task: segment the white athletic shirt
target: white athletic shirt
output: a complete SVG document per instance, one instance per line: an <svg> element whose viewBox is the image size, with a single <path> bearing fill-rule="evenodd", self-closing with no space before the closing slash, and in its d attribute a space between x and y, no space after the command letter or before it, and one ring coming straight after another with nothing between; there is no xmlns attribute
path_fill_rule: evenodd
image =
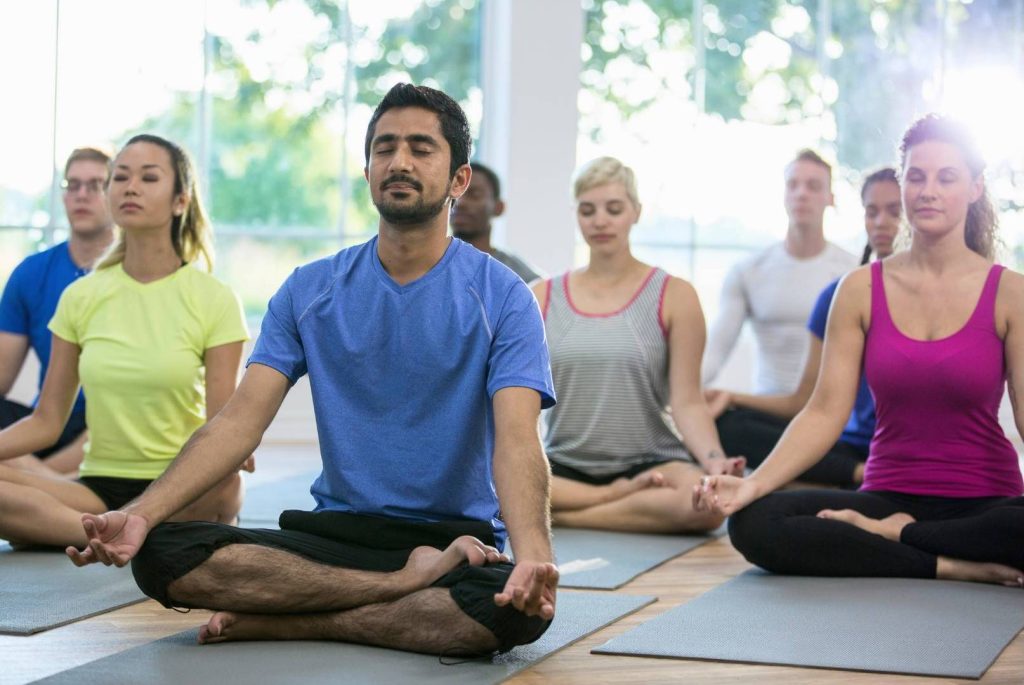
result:
<svg viewBox="0 0 1024 685"><path fill-rule="evenodd" d="M790 255L781 242L735 264L724 281L719 314L710 331L702 368L702 380L706 386L713 380L727 360L747 319L751 321L757 345L754 392L758 394L787 394L795 390L799 382L809 345L807 322L819 293L830 283L856 267L858 261L854 255L828 242L820 255L807 259L798 259Z"/></svg>

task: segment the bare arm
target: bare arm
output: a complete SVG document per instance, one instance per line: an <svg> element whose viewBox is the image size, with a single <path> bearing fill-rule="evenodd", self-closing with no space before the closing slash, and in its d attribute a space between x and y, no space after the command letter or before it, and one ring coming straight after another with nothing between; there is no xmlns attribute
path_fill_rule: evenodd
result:
<svg viewBox="0 0 1024 685"><path fill-rule="evenodd" d="M704 319L697 293L690 284L677 278L672 278L666 288L663 316L668 333L670 400L673 419L689 450L705 470L715 473L724 473L725 456L710 412L700 387L700 364L704 349L705 335ZM739 464L738 472L742 474L743 464Z"/></svg>
<svg viewBox="0 0 1024 685"><path fill-rule="evenodd" d="M706 350L703 358L701 378L703 385L707 385L715 378L730 355L738 339L749 313L748 304L742 285L741 270L735 266L727 276L723 285L718 316L711 327Z"/></svg>
<svg viewBox="0 0 1024 685"><path fill-rule="evenodd" d="M206 413L208 422L225 406L237 387L243 346L243 342L233 342L207 349L204 356L206 396ZM251 454L244 461L242 469L250 472L254 471L254 460Z"/></svg>
<svg viewBox="0 0 1024 685"><path fill-rule="evenodd" d="M549 286L548 281L543 279L531 282L530 287L533 294L538 303L539 308L542 314L546 312L546 308L548 304L548 296Z"/></svg>
<svg viewBox="0 0 1024 685"><path fill-rule="evenodd" d="M516 560L516 568L504 591L494 598L501 605L510 603L528 614L551 618L554 614L555 590L558 578L551 549L549 508L550 474L537 429L541 401L538 392L530 388L508 387L496 392L493 399L495 430L495 444L493 460L494 481L503 517L506 524Z"/></svg>
<svg viewBox="0 0 1024 685"><path fill-rule="evenodd" d="M793 420L773 450L757 470L747 480L722 476L706 479L694 494L694 506L699 510L714 510L728 515L791 481L817 462L838 439L853 407L860 378L866 331L870 321L870 271L864 267L847 276L839 287L829 318L819 378L808 404Z"/></svg>
<svg viewBox="0 0 1024 685"><path fill-rule="evenodd" d="M150 529L195 500L241 465L260 443L263 434L277 412L289 388L288 379L276 370L260 364L251 364L237 389L222 409L192 436L162 476L151 485L143 495L123 508L126 513L142 516Z"/></svg>
<svg viewBox="0 0 1024 685"><path fill-rule="evenodd" d="M5 332L0 332L0 397L6 396L10 391L21 370L28 353L29 345L29 338L23 335Z"/></svg>
<svg viewBox="0 0 1024 685"><path fill-rule="evenodd" d="M243 346L243 342L233 342L206 349L204 356L206 400L206 413L208 421L218 414L227 403L236 388L237 384Z"/></svg>
<svg viewBox="0 0 1024 685"><path fill-rule="evenodd" d="M1003 339L1004 351L1007 367L1008 389L1013 410L1015 424L1019 435L1024 439L1024 408L1020 405L1024 397L1024 277L1016 273L1004 271L1001 277L996 306L997 321L1005 322L1005 334Z"/></svg>
<svg viewBox="0 0 1024 685"><path fill-rule="evenodd" d="M808 403L817 381L822 357L823 342L816 336L811 334L808 354L799 385L793 393L786 395L753 395L742 393L731 393L731 400L733 405L758 410L785 419L791 419Z"/></svg>
<svg viewBox="0 0 1024 685"><path fill-rule="evenodd" d="M29 454L48 447L57 441L71 412L79 385L78 369L79 347L53 334L49 364L38 404L32 414L0 432L0 461Z"/></svg>

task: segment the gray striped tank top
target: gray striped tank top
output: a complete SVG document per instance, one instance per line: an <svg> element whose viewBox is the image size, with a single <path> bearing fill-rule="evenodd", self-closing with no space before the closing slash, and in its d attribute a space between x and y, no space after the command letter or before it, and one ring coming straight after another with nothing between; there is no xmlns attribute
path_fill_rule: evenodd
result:
<svg viewBox="0 0 1024 685"><path fill-rule="evenodd" d="M666 411L669 402L668 345L659 310L670 275L654 267L632 300L616 313L596 315L583 314L573 307L567 274L549 281L545 325L553 376L558 403L545 414L545 448L551 461L597 477L610 475L646 462L690 458Z"/></svg>

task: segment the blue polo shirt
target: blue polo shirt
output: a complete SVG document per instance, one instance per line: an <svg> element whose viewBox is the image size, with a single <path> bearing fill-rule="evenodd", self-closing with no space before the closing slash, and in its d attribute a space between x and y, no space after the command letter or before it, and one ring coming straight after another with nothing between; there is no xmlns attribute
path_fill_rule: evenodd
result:
<svg viewBox="0 0 1024 685"><path fill-rule="evenodd" d="M452 239L442 259L421 278L399 286L381 266L375 239L295 270L271 300L250 363L266 364L294 382L308 372L324 469L311 488L318 510L334 510L420 521L476 520L490 522L500 546L505 538L492 476L494 441L493 394L512 385L537 390L545 409L555 402L542 317L530 290L510 269L458 239Z"/></svg>
<svg viewBox="0 0 1024 685"><path fill-rule="evenodd" d="M38 386L41 390L50 358L51 344L51 334L47 326L53 316L62 293L68 285L88 273L88 269L79 268L71 259L67 242L63 242L51 248L28 257L17 266L11 275L0 298L0 331L26 336L40 363ZM84 417L84 397L80 392L73 407L73 412Z"/></svg>
<svg viewBox="0 0 1024 685"><path fill-rule="evenodd" d="M862 373L853 410L839 440L867 451L874 432L876 419L874 401L865 379ZM819 339L824 341L830 307L839 283L838 279L826 287L819 295L808 322L808 329Z"/></svg>

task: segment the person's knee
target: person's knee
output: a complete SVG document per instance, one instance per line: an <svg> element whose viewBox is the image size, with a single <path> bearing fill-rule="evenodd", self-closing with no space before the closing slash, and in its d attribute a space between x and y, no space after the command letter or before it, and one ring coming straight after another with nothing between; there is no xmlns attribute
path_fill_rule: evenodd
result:
<svg viewBox="0 0 1024 685"><path fill-rule="evenodd" d="M139 588L148 596L162 603L165 607L188 606L187 598L172 596L170 585L207 560L216 550L234 541L233 529L227 526L198 522L163 523L151 530L144 544L132 561L132 571Z"/></svg>
<svg viewBox="0 0 1024 685"><path fill-rule="evenodd" d="M775 553L778 547L772 537L772 525L762 499L729 516L728 522L728 532L732 544L749 562L767 570L773 570L776 565Z"/></svg>
<svg viewBox="0 0 1024 685"><path fill-rule="evenodd" d="M172 518L173 521L196 521L233 524L236 520L241 507L244 493L244 485L240 475L236 471L218 483L194 503L176 513Z"/></svg>
<svg viewBox="0 0 1024 685"><path fill-rule="evenodd" d="M460 609L471 618L490 631L495 641L485 647L489 650L495 648L500 652L505 652L517 646L535 642L547 629L551 622L536 616L528 616L511 605L499 606L494 602L494 596L503 590L513 567L512 564L501 563L478 567L463 567L443 577L436 585L449 588L450 595Z"/></svg>
<svg viewBox="0 0 1024 685"><path fill-rule="evenodd" d="M23 488L17 485L0 479L0 515L10 515L16 513L20 507L19 503L20 499L18 491Z"/></svg>

